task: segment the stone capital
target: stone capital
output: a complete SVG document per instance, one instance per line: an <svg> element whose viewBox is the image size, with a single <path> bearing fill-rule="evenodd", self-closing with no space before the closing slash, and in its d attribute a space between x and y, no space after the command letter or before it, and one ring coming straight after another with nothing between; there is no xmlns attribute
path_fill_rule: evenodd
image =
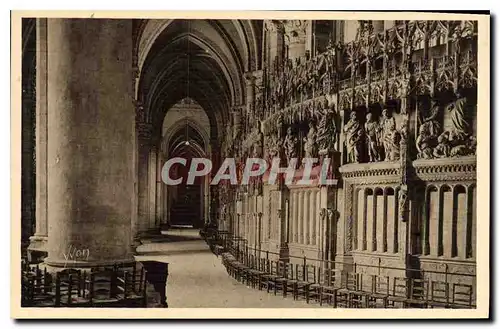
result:
<svg viewBox="0 0 500 329"><path fill-rule="evenodd" d="M134 103L136 114L136 121L139 122L145 122L146 120L146 116L144 104L139 100L135 100L134 98Z"/></svg>
<svg viewBox="0 0 500 329"><path fill-rule="evenodd" d="M264 23L264 27L266 31L273 32L283 33L285 32L283 22L280 20L265 20Z"/></svg>
<svg viewBox="0 0 500 329"><path fill-rule="evenodd" d="M153 127L151 123L137 122L136 125L136 129L138 138L142 141L146 140L150 140L152 137L153 131Z"/></svg>
<svg viewBox="0 0 500 329"><path fill-rule="evenodd" d="M307 20L288 20L284 22L284 27L285 33L290 44L301 43L305 43L306 39L306 29L309 24Z"/></svg>
<svg viewBox="0 0 500 329"><path fill-rule="evenodd" d="M249 85L251 85L255 83L256 78L254 74L254 72L250 71L247 72L246 71L244 75L246 83Z"/></svg>

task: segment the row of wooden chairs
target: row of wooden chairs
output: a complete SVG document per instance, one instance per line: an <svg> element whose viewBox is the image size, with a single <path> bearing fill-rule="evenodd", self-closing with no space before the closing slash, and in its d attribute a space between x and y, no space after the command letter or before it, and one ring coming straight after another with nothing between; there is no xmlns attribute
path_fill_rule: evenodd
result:
<svg viewBox="0 0 500 329"><path fill-rule="evenodd" d="M326 303L335 307L364 308L473 308L473 290L471 285L430 280L417 278L397 277L392 277L381 275L372 275L343 271L336 269L323 268L312 264L296 264L280 261L274 261L249 255L245 262L241 262L229 252L223 252L222 261L229 274L239 281L254 288L264 289L268 292L279 293L286 297L290 294L296 299L304 298L308 304L313 299L321 304Z"/></svg>
<svg viewBox="0 0 500 329"><path fill-rule="evenodd" d="M87 271L72 269L67 269L51 274L45 269L41 271L38 267L30 268L23 268L22 275L22 303L24 307L146 307L146 272L144 268L135 265L131 268L94 268Z"/></svg>

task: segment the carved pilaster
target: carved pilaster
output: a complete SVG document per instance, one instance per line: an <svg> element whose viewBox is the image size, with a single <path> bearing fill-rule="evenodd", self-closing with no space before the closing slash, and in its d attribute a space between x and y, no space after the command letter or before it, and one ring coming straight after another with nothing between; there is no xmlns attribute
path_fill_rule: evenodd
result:
<svg viewBox="0 0 500 329"><path fill-rule="evenodd" d="M349 254L352 250L352 238L353 216L353 198L354 198L352 185L345 183L344 186L344 199L345 209L344 213L345 223L344 230L345 236L344 247L344 251Z"/></svg>
<svg viewBox="0 0 500 329"><path fill-rule="evenodd" d="M153 131L153 127L151 123L140 122L136 122L136 128L138 140L141 147L147 147L151 146Z"/></svg>

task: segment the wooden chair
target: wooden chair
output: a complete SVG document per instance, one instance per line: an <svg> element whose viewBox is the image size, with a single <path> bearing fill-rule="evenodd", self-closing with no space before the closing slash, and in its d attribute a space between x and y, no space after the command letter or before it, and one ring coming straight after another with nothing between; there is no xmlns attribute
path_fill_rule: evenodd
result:
<svg viewBox="0 0 500 329"><path fill-rule="evenodd" d="M343 275L345 279L343 283L340 288L336 290L336 306L340 306L345 308L349 308L360 304L360 299L361 295L359 290L360 274L353 272L344 272Z"/></svg>
<svg viewBox="0 0 500 329"><path fill-rule="evenodd" d="M366 288L366 283L363 279L363 273L357 273L352 276L352 287L350 290L349 307L354 308L368 308L368 302L370 294L371 286Z"/></svg>
<svg viewBox="0 0 500 329"><path fill-rule="evenodd" d="M250 267L248 271L248 277L251 287L253 288L257 287L260 283L260 277L263 273L259 268L260 266L259 261L260 263L260 259L255 258L257 257L252 257L250 261Z"/></svg>
<svg viewBox="0 0 500 329"><path fill-rule="evenodd" d="M316 282L311 284L309 288L309 299L312 299L319 303L320 298L321 288L323 284L324 286L325 280L325 275L324 271L322 267L318 266L317 268L316 266Z"/></svg>
<svg viewBox="0 0 500 329"><path fill-rule="evenodd" d="M302 280L299 280L296 285L297 289L296 294L298 300L298 296L302 296L306 299L306 303L309 303L310 296L309 295L311 285L316 283L316 266L311 264L306 264L303 273L304 274Z"/></svg>
<svg viewBox="0 0 500 329"><path fill-rule="evenodd" d="M333 268L328 268L324 270L324 281L320 288L319 295L319 301L321 306L326 299L328 304L332 304L335 309L337 306L337 290L340 288L336 286L336 276L339 271Z"/></svg>
<svg viewBox="0 0 500 329"><path fill-rule="evenodd" d="M273 287L274 294L275 296L278 292L282 292L284 294L285 287L287 283L287 279L288 281L286 270L287 272L287 265L288 264L283 261L278 261L277 266L277 276L271 279L271 284Z"/></svg>
<svg viewBox="0 0 500 329"><path fill-rule="evenodd" d="M369 296L368 304L368 308L376 308L380 307L387 308L389 294L390 290L389 277L387 276L372 275L372 285L371 292Z"/></svg>
<svg viewBox="0 0 500 329"><path fill-rule="evenodd" d="M263 276L263 281L265 281L265 285L268 293L272 288L275 295L276 295L280 285L282 284L282 280L280 280L284 278L285 266L284 261L270 261L270 271Z"/></svg>
<svg viewBox="0 0 500 329"><path fill-rule="evenodd" d="M25 278L27 284L28 290L26 291L33 306L42 305L54 305L55 301L53 292L53 281L52 276L45 268L42 272L37 265L35 268L27 272Z"/></svg>
<svg viewBox="0 0 500 329"><path fill-rule="evenodd" d="M262 276L261 282L261 286L262 288L266 288L266 291L269 292L272 286L272 280L278 276L278 262L276 261L268 261L267 264L267 271Z"/></svg>
<svg viewBox="0 0 500 329"><path fill-rule="evenodd" d="M407 303L409 307L416 308L428 308L429 288L428 280L417 278L411 278L410 281L409 300Z"/></svg>
<svg viewBox="0 0 500 329"><path fill-rule="evenodd" d="M61 272L57 273L57 279L59 283L60 305L63 307L90 307L91 305L90 301L86 287L87 280L83 277L81 271L71 270L69 274Z"/></svg>
<svg viewBox="0 0 500 329"><path fill-rule="evenodd" d="M472 301L473 289L471 285L455 283L453 283L452 288L452 295L451 308L474 308Z"/></svg>
<svg viewBox="0 0 500 329"><path fill-rule="evenodd" d="M387 307L392 308L396 308L399 304L403 308L407 307L409 299L409 279L402 277L393 277L393 281L392 290L388 297L388 303Z"/></svg>
<svg viewBox="0 0 500 329"><path fill-rule="evenodd" d="M120 300L117 296L118 291L117 287L117 283L116 272L108 270L104 270L102 271L95 271L90 273L89 290L89 294L88 298L92 307L116 307L120 305Z"/></svg>
<svg viewBox="0 0 500 329"><path fill-rule="evenodd" d="M141 289L137 289L137 284L134 284L132 277L132 273L124 271L123 276L117 277L117 290L118 292L116 296L119 301L122 307L146 307L147 302L146 293L146 280L143 280L140 284Z"/></svg>
<svg viewBox="0 0 500 329"><path fill-rule="evenodd" d="M284 282L283 291L283 296L286 297L290 291L291 294L292 293L293 298L296 299L296 290L297 278L295 269L295 265L292 263L287 263L286 266L286 276L287 280Z"/></svg>
<svg viewBox="0 0 500 329"><path fill-rule="evenodd" d="M449 285L447 282L437 281L431 281L430 290L429 306L432 308L447 308L450 306L449 301L450 303L449 296Z"/></svg>
<svg viewBox="0 0 500 329"><path fill-rule="evenodd" d="M260 258L258 262L259 262L258 265L259 274L258 274L256 279L257 279L256 285L259 290L263 289L262 288L262 277L266 274L268 274L268 260L265 258Z"/></svg>

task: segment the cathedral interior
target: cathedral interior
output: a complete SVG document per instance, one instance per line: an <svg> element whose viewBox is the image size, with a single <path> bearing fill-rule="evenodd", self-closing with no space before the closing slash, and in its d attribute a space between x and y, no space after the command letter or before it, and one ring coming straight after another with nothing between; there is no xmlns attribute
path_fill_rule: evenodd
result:
<svg viewBox="0 0 500 329"><path fill-rule="evenodd" d="M114 268L127 291L127 272L135 279L141 269L118 270L116 264L134 264L134 256L148 238L173 230L198 229L227 270L226 275L255 288L305 299L336 307L476 307L476 206L477 21L238 20L126 19L80 19L24 18L22 30L22 236L23 272L41 272L41 280L33 279L26 289L31 297L42 291L35 286L50 273L98 267ZM166 185L161 178L163 163L174 157L188 158L188 165L174 168L178 175L185 178L191 158L209 158L216 169L227 157L242 163L251 156L270 161L278 157L284 165L294 158L330 158L329 176L335 184L268 184L264 175L247 185L210 184L211 176L199 177L192 184ZM71 298L55 301L47 297L52 306L70 303ZM69 287L81 272L69 276ZM145 305L130 298L129 305Z"/></svg>

